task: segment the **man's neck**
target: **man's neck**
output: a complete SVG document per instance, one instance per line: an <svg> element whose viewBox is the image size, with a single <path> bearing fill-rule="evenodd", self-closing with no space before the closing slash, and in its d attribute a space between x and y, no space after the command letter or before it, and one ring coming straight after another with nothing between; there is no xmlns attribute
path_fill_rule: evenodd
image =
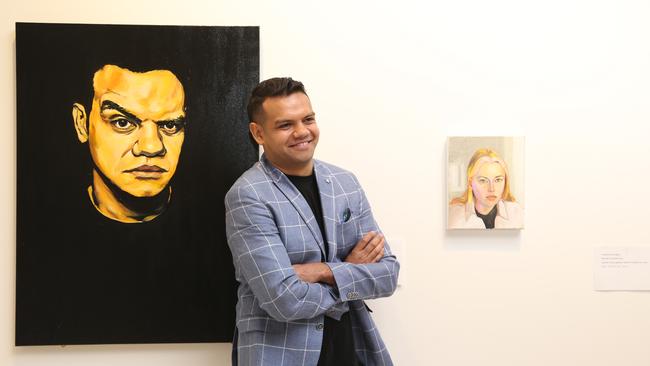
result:
<svg viewBox="0 0 650 366"><path fill-rule="evenodd" d="M297 176L308 176L312 175L314 168L314 163L312 158L307 164L299 166L291 167L281 166L269 160L271 164L281 171L286 175Z"/></svg>
<svg viewBox="0 0 650 366"><path fill-rule="evenodd" d="M115 187L111 189L102 176L95 170L93 172L93 184L88 187L89 197L96 209L103 215L110 219L125 223L139 223L153 220L163 212L169 202L171 195L171 187L168 187L155 197L134 197L125 192L119 191L119 188Z"/></svg>

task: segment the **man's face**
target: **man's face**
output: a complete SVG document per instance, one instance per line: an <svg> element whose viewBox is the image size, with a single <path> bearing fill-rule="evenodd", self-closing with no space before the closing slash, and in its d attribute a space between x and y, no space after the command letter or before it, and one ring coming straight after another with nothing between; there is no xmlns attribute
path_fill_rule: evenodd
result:
<svg viewBox="0 0 650 366"><path fill-rule="evenodd" d="M111 65L107 65L94 74L94 96L89 117L88 135L91 154L97 169L114 184L122 190L136 197L149 197L158 194L167 186L177 167L184 138L184 91L182 85L172 72L164 70L156 70L143 73L137 73Z"/></svg>
<svg viewBox="0 0 650 366"><path fill-rule="evenodd" d="M497 204L499 200L501 200L505 186L505 173L503 168L498 162L490 162L482 165L475 176L471 180L472 189L475 199L481 206L490 208Z"/></svg>
<svg viewBox="0 0 650 366"><path fill-rule="evenodd" d="M299 175L311 174L312 160L319 136L319 131L309 98L303 93L297 92L286 96L272 97L265 100L262 105L263 113L260 121L251 125L251 130L257 142L263 146L267 158L276 166L285 173Z"/></svg>

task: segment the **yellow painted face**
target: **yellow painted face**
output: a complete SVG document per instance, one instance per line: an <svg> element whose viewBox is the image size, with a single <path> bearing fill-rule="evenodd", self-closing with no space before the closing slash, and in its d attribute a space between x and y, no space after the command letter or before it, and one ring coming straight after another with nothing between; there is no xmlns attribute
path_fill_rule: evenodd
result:
<svg viewBox="0 0 650 366"><path fill-rule="evenodd" d="M183 86L172 72L165 70L157 70L141 73L134 72L112 65L106 65L94 75L94 96L88 124L88 137L92 158L98 170L115 185L125 192L137 197L151 197L161 192L169 183L176 170L184 138L184 127L185 119Z"/></svg>

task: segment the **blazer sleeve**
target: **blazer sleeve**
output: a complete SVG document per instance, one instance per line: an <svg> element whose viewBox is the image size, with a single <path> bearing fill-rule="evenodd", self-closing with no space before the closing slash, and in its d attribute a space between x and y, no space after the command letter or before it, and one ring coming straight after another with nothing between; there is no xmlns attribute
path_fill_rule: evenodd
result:
<svg viewBox="0 0 650 366"><path fill-rule="evenodd" d="M341 302L332 286L318 283L310 283L300 280L293 268L272 213L260 198L251 184L234 186L225 197L226 213L226 231L228 244L232 253L235 267L239 276L238 280L248 284L261 307L274 319L285 322L302 319L309 319L324 313Z"/></svg>
<svg viewBox="0 0 650 366"><path fill-rule="evenodd" d="M400 266L395 256L391 252L386 240L383 257L379 262L368 264L355 264L343 262L335 263L327 263L333 273L341 301L362 300L389 296L393 294L397 286L397 280ZM355 177L361 197L358 222L360 234L358 240L370 231L381 232L374 218L366 195Z"/></svg>

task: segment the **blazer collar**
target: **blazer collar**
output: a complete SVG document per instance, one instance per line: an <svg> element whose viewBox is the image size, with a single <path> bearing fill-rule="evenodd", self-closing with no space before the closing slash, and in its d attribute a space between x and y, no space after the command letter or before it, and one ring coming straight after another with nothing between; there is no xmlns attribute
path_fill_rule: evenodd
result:
<svg viewBox="0 0 650 366"><path fill-rule="evenodd" d="M321 202L321 206L323 214L324 227L325 227L329 258L327 258L327 262L334 262L334 258L337 250L336 239L335 235L336 231L337 216L336 214L337 210L335 196L335 187L334 189L335 180L329 168L324 164L317 160L314 160L314 173L316 177Z"/></svg>
<svg viewBox="0 0 650 366"><path fill-rule="evenodd" d="M266 157L265 153L263 153L260 157L260 162L263 169L265 171L267 175L271 177L274 182L277 183L284 175L280 170L273 165L272 164Z"/></svg>

